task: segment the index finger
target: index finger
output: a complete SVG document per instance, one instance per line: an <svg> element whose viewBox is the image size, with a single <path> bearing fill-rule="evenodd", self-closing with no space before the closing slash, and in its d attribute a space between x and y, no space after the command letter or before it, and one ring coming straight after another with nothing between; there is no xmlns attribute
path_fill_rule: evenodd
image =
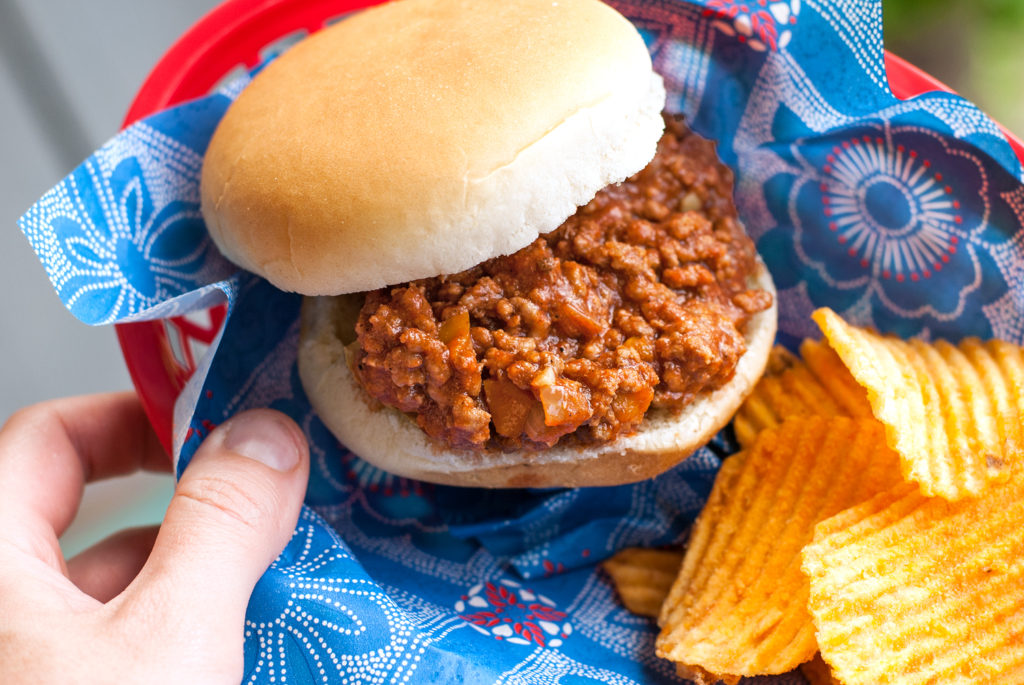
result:
<svg viewBox="0 0 1024 685"><path fill-rule="evenodd" d="M161 446L136 395L132 391L58 399L31 406L13 414L0 431L0 535L24 537L52 533L52 544L74 519L85 483L140 470L170 471L171 461ZM36 549L39 540L29 542Z"/></svg>

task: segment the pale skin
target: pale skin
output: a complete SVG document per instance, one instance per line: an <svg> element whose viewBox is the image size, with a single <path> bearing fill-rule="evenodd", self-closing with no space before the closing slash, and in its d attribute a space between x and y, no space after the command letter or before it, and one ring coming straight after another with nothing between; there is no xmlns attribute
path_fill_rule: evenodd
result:
<svg viewBox="0 0 1024 685"><path fill-rule="evenodd" d="M256 581L289 541L298 517L308 477L308 447L301 430L278 411L257 410L238 415L211 433L182 477L160 528L127 530L66 561L57 540L75 516L85 483L144 469L168 472L171 462L157 441L136 397L129 392L54 400L19 411L0 430L0 682L9 684L186 683L238 685L243 675L243 614Z"/></svg>

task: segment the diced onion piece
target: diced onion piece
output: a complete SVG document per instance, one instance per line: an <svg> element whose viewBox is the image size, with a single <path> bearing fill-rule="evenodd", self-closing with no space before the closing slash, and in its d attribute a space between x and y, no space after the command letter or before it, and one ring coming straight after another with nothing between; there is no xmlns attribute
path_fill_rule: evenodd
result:
<svg viewBox="0 0 1024 685"><path fill-rule="evenodd" d="M590 418L593 412L591 406L588 392L582 384L574 380L562 378L554 384L544 386L540 388L539 394L544 413L544 423L548 426L563 426L568 425L579 426Z"/></svg>
<svg viewBox="0 0 1024 685"><path fill-rule="evenodd" d="M623 423L632 423L640 421L649 407L654 397L653 388L645 387L635 391L617 395L613 401L616 418Z"/></svg>
<svg viewBox="0 0 1024 685"><path fill-rule="evenodd" d="M592 338L602 333L606 327L602 322L595 319L587 313L568 303L563 302L558 304L557 309L559 315L558 326L563 332L571 336L582 336L586 338Z"/></svg>
<svg viewBox="0 0 1024 685"><path fill-rule="evenodd" d="M541 388L553 385L556 381L556 377L553 368L549 367L545 367L531 380L531 386L535 391L539 391Z"/></svg>
<svg viewBox="0 0 1024 685"><path fill-rule="evenodd" d="M699 195L695 192L690 192L680 201L680 209L685 212L700 210L703 205L703 201Z"/></svg>
<svg viewBox="0 0 1024 685"><path fill-rule="evenodd" d="M524 433L527 417L532 407L538 404L532 394L517 387L510 380L498 380L488 379L483 382L484 390L486 399L496 431L500 435L511 438L518 438Z"/></svg>
<svg viewBox="0 0 1024 685"><path fill-rule="evenodd" d="M447 319L441 326L438 333L439 339L447 345L457 338L470 336L470 321L468 311L463 311Z"/></svg>

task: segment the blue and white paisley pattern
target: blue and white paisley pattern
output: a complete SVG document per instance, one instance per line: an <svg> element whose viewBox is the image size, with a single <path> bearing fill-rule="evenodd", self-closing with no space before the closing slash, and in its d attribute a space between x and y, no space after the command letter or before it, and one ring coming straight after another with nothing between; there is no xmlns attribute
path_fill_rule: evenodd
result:
<svg viewBox="0 0 1024 685"><path fill-rule="evenodd" d="M622 683L677 682L674 667L653 655L654 625L623 610L595 563L625 546L679 543L707 494L721 459L734 449L728 430L673 471L646 483L601 489L485 492L424 484L383 473L337 443L310 408L294 366L300 298L233 269L211 249L198 212L198 180L204 148L226 106L247 81L230 80L218 93L149 118L113 139L34 206L20 222L61 297L84 322L101 323L177 313L227 298L229 312L219 345L208 355L178 402L179 468L184 468L203 437L217 424L246 407L271 406L292 416L310 437L312 466L306 506L289 546L256 586L245 622L246 683ZM668 110L684 114L697 131L718 141L721 158L735 170L737 206L779 286L780 340L791 343L816 332L807 314L825 304L884 330L926 336L995 335L1024 344L1024 190L1021 165L991 120L960 98L939 93L897 102L884 83L880 0L703 0L614 0L614 5L638 26L669 89ZM763 680L778 684L804 682L790 674Z"/></svg>
<svg viewBox="0 0 1024 685"><path fill-rule="evenodd" d="M827 23L830 30L826 40L833 41L838 40L848 51L849 58L842 64L831 64L830 68L860 68L879 89L888 89L882 55L882 3L874 0L804 0L809 9Z"/></svg>
<svg viewBox="0 0 1024 685"><path fill-rule="evenodd" d="M197 296L209 292L204 287L231 274L235 269L221 257L206 234L199 207L198 179L203 155L149 122L141 122L111 140L39 201L20 219L21 228L41 259L54 286L66 306L84 322L95 324L172 315L172 301L178 308L204 306L209 300L196 305ZM180 295L191 302L175 302Z"/></svg>
<svg viewBox="0 0 1024 685"><path fill-rule="evenodd" d="M414 673L424 652L424 637L382 588L367 576L341 539L313 512L304 507L291 542L260 580L256 593L263 601L251 605L246 618L245 633L247 643L255 647L246 651L246 682L305 682L342 683L365 682L365 674L373 673L376 682L406 682Z"/></svg>

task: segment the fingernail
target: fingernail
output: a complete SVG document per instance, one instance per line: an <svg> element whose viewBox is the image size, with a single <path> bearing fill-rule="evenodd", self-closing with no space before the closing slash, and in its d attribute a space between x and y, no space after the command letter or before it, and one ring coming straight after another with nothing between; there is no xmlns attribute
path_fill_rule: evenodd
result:
<svg viewBox="0 0 1024 685"><path fill-rule="evenodd" d="M281 415L271 412L256 411L241 414L231 419L225 427L227 431L223 441L223 448L262 463L278 471L285 472L292 470L297 464L300 458L299 447L294 431L285 421Z"/></svg>

